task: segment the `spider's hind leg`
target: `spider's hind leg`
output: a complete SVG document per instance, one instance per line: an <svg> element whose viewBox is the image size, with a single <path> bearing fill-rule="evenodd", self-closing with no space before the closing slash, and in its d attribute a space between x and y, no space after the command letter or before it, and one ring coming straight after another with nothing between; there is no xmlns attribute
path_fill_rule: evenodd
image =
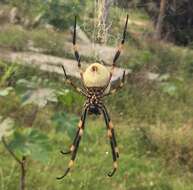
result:
<svg viewBox="0 0 193 190"><path fill-rule="evenodd" d="M75 148L75 146L77 142L77 140L79 136L80 130L82 129L84 116L83 114L79 122L77 131L72 144L70 148L70 150L66 151L61 151L63 150L60 151L62 155L63 154L66 155L64 154L69 154L73 152Z"/></svg>
<svg viewBox="0 0 193 190"><path fill-rule="evenodd" d="M112 134L112 141L113 141L116 154L117 158L119 158L119 151L117 145L116 136L115 138L115 133L112 122L111 121L110 117L107 110L105 106L103 104L103 113L105 120L105 122L108 130L109 128Z"/></svg>
<svg viewBox="0 0 193 190"><path fill-rule="evenodd" d="M117 158L119 158L119 154L117 146L117 144L114 131L112 123L110 120L109 114L108 114L107 110L103 104L101 107L102 113L103 113L106 125L107 126L108 136L110 140L111 149L112 153L113 161L114 162L113 165L113 171L109 173L108 174L109 177L112 177L116 171L118 166L117 163Z"/></svg>
<svg viewBox="0 0 193 190"><path fill-rule="evenodd" d="M84 110L79 123L77 132L72 145L70 149L70 151L66 152L64 152L60 151L64 154L65 154L69 152L72 153L70 163L69 161L68 167L65 171L63 175L61 177L57 177L58 180L63 179L69 172L74 163L77 153L79 146L80 141L83 134L84 126L85 122L88 109L88 108L87 106Z"/></svg>

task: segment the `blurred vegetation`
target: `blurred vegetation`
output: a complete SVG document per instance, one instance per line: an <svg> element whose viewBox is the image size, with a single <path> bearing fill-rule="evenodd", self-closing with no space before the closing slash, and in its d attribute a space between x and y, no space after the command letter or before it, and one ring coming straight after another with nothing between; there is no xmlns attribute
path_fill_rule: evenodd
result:
<svg viewBox="0 0 193 190"><path fill-rule="evenodd" d="M175 1L166 0L166 7L162 32L162 38L166 40L171 41L179 45L187 45L192 46L193 38L193 18L193 5L192 0L187 0ZM120 0L115 0L114 3L118 6L122 8L127 8L131 10L134 9L139 8L145 10L148 14L155 25L158 21L158 17L160 9L160 0L126 0L128 1Z"/></svg>
<svg viewBox="0 0 193 190"><path fill-rule="evenodd" d="M132 73L128 76L124 89L112 96L104 100L111 114L112 120L115 125L120 152L119 170L113 178L107 178L106 173L112 168L112 160L105 129L105 124L102 117L90 116L86 124L86 131L79 150L75 167L70 175L60 182L54 179L61 174L66 166L69 158L59 154L59 150L66 150L71 143L81 111L84 99L65 84L62 78L56 74L39 71L37 68L22 66L16 63L0 61L0 138L5 137L10 147L20 159L23 155L27 157L27 170L26 183L27 189L92 189L149 190L193 190L193 184L192 180L193 174L193 147L192 136L193 122L192 118L193 112L193 51L187 47L180 47L163 42L156 42L149 38L153 30L150 19L144 10L132 9L130 16L132 22L128 30L128 36L125 49L119 61L122 67L132 69ZM63 42L69 40L66 31L72 23L74 14L79 14L81 27L86 28L87 36L93 36L94 5L88 1L42 1L5 0L6 5L17 6L26 17L35 18L39 13L43 13L42 21L52 25L57 29L49 30L40 25L34 28L24 28L19 25L8 24L0 29L0 48L24 52L31 42L35 48L43 49L45 53L63 57L72 58L71 54L65 48ZM0 147L0 190L16 190L20 174L18 165L6 150L1 142ZM111 7L109 21L114 20L109 33L108 44L113 45L121 38L122 26L122 21L125 17L127 10L120 7L124 5ZM157 80L146 80L148 72L158 73ZM136 21L146 23L142 26L136 25ZM84 59L93 60L93 56ZM135 4L137 8L137 0Z"/></svg>
<svg viewBox="0 0 193 190"><path fill-rule="evenodd" d="M56 27L60 29L68 28L74 20L74 15L77 15L79 12L78 16L79 15L82 15L85 4L85 1L71 0L73 1L59 0L51 0L48 5L48 8L45 13L44 16L47 20L48 22L49 23Z"/></svg>

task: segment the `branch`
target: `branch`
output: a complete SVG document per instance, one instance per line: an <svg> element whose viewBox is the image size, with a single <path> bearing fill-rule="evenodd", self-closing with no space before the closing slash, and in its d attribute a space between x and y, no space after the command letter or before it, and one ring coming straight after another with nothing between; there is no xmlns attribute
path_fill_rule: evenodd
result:
<svg viewBox="0 0 193 190"><path fill-rule="evenodd" d="M7 150L17 162L21 165L22 165L22 161L20 161L20 160L15 154L9 147L4 137L2 137L2 141L4 145Z"/></svg>
<svg viewBox="0 0 193 190"><path fill-rule="evenodd" d="M26 170L25 165L26 161L26 157L24 155L22 158L21 166L21 170L20 185L20 190L25 190L25 184Z"/></svg>

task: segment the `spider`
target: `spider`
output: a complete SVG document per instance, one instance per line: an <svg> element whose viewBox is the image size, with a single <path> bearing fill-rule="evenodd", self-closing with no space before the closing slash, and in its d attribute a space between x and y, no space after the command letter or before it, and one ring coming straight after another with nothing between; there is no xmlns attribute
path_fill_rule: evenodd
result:
<svg viewBox="0 0 193 190"><path fill-rule="evenodd" d="M107 110L105 106L102 101L102 98L106 96L114 93L123 86L125 78L125 69L123 72L122 78L118 87L112 90L110 88L110 83L113 73L114 68L122 50L125 40L128 21L128 14L127 16L121 43L116 52L113 61L112 67L110 71L104 66L99 63L95 63L91 64L88 68L86 68L85 72L81 69L80 56L77 48L76 41L76 15L75 18L73 36L73 44L74 54L76 59L78 63L78 67L80 71L81 81L83 87L79 88L69 79L67 75L64 67L62 66L65 78L67 83L71 85L77 92L81 94L87 98L84 104L82 113L81 118L78 124L78 128L72 144L68 152L61 151L62 154L71 154L71 159L69 163L67 168L62 176L56 178L59 180L63 178L68 174L74 163L83 133L85 126L85 121L88 114L97 114L95 115L103 114L111 147L113 162L113 171L108 173L108 177L112 177L116 171L118 166L117 164L117 160L119 157L119 153L115 136L114 128Z"/></svg>

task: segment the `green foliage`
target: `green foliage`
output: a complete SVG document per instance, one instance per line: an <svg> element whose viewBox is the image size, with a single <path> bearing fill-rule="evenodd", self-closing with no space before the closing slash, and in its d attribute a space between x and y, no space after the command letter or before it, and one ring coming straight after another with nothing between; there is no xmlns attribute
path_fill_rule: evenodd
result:
<svg viewBox="0 0 193 190"><path fill-rule="evenodd" d="M173 83L169 83L165 82L167 83L162 83L162 86L161 87L163 91L164 92L171 96L175 96L177 92L176 93L177 89L176 85L172 84Z"/></svg>
<svg viewBox="0 0 193 190"><path fill-rule="evenodd" d="M178 99L178 98L182 98L186 94L186 90L187 90L185 86L187 86L184 83L183 79L177 78L172 78L174 79L169 79L160 83L160 87L161 91L172 97L174 97Z"/></svg>
<svg viewBox="0 0 193 190"><path fill-rule="evenodd" d="M38 15L36 14L44 13L45 9L46 11L47 5L47 0L6 0L9 5L19 8L20 13L26 16L27 17L33 17Z"/></svg>
<svg viewBox="0 0 193 190"><path fill-rule="evenodd" d="M66 53L64 47L64 42L66 41L65 36L63 33L58 33L46 30L38 29L36 30L31 31L31 33L29 37L33 43L33 45L35 48L39 48L46 52L48 54L56 55L64 57Z"/></svg>
<svg viewBox="0 0 193 190"><path fill-rule="evenodd" d="M74 111L78 109L79 110L81 109L77 107L83 105L83 97L79 95L75 92L71 91L73 90L65 89L61 89L57 91L57 94L58 102L62 104L65 108L65 109L70 110L74 110Z"/></svg>
<svg viewBox="0 0 193 190"><path fill-rule="evenodd" d="M1 141L2 137L6 137L10 136L13 132L13 129L14 123L13 119L9 118L7 118L3 120L2 121L2 116L0 116L0 139Z"/></svg>
<svg viewBox="0 0 193 190"><path fill-rule="evenodd" d="M17 66L15 64L7 65L6 63L1 65L0 64L0 68L2 65L2 69L3 73L0 77L0 87L5 86L9 83L11 84L13 75L17 70ZM10 91L10 88L6 89L9 91Z"/></svg>
<svg viewBox="0 0 193 190"><path fill-rule="evenodd" d="M32 31L28 31L19 27L20 26L10 26L8 25L7 27L2 29L0 33L0 46L4 48L9 48L17 51L21 51L25 50L30 47L29 46L29 42L30 43L32 44L34 48L38 48L41 50L45 51L50 54L59 55L63 55L65 54L64 47L64 43L65 39L61 40L63 36L63 34L57 33L43 29L37 29Z"/></svg>
<svg viewBox="0 0 193 190"><path fill-rule="evenodd" d="M45 107L48 102L57 102L57 99L54 90L49 88L43 88L45 87L40 88L40 87L42 84L46 86L48 82L47 80L42 80L41 78L35 77L30 81L29 81L25 79L21 79L17 80L16 84L17 90L21 91L20 92L20 96L22 104L22 106L29 105L27 104L32 104L36 105L40 108L41 108Z"/></svg>
<svg viewBox="0 0 193 190"><path fill-rule="evenodd" d="M184 59L184 63L182 67L183 70L185 70L185 74L186 74L188 78L192 78L193 76L193 62L192 58L193 54L191 52L187 52L187 53Z"/></svg>
<svg viewBox="0 0 193 190"><path fill-rule="evenodd" d="M28 91L24 94L23 93L22 99L24 100L22 104L24 106L28 104L35 104L39 106L41 108L45 107L48 102L57 102L57 99L53 90L52 89L44 88L45 89L41 88L43 89L39 89L31 91L30 90Z"/></svg>
<svg viewBox="0 0 193 190"><path fill-rule="evenodd" d="M51 145L49 141L48 137L39 131L35 129L29 128L25 128L27 129L17 130L15 131L13 135L13 137L9 144L10 149L12 149L19 157L26 156L30 156L32 159L40 161L44 163L47 163L49 160L49 153L51 150Z"/></svg>
<svg viewBox="0 0 193 190"><path fill-rule="evenodd" d="M8 26L8 28L1 29L2 31L0 33L0 47L6 48L10 48L16 51L20 51L25 50L27 43L27 37L26 33L21 27L17 26Z"/></svg>
<svg viewBox="0 0 193 190"><path fill-rule="evenodd" d="M74 55L70 52L65 51L70 47L66 48L65 45L65 41L70 40L66 38L66 34L65 33L48 30L42 28L36 29L29 31L25 29L21 29L20 27L16 26L9 26L8 24L8 26L2 29L1 28L0 37L0 47L18 51L25 51L30 49L31 48L41 52L41 51L47 54L74 59ZM88 61L90 62L96 60L91 57L82 56L82 60Z"/></svg>
<svg viewBox="0 0 193 190"><path fill-rule="evenodd" d="M85 4L86 3L84 1L81 1L81 4L79 0L70 0L72 1L66 0L52 0L48 1L48 8L44 16L45 16L45 18L48 22L56 27L56 28L63 29L67 28L73 24L75 14L76 15L80 15L82 11Z"/></svg>
<svg viewBox="0 0 193 190"><path fill-rule="evenodd" d="M134 71L138 71L142 69L143 67L152 63L152 61L153 63L155 59L155 55L151 54L153 53L147 50L143 50L141 51L135 51L130 60L129 67L130 68Z"/></svg>
<svg viewBox="0 0 193 190"><path fill-rule="evenodd" d="M8 87L4 89L1 89L0 92L0 96L2 96L3 97L8 95L13 89L12 87Z"/></svg>
<svg viewBox="0 0 193 190"><path fill-rule="evenodd" d="M192 168L192 153L193 155L192 148L192 121L188 121L190 122L185 123L183 127L178 128L174 128L163 123L158 126L160 127L150 126L142 126L139 130L143 135L143 140L146 139L146 141L143 141L144 148L152 152L156 152L155 151L159 154L164 154L164 158L167 164L172 164L171 168L174 164L184 166L189 170L193 169Z"/></svg>
<svg viewBox="0 0 193 190"><path fill-rule="evenodd" d="M79 120L77 116L73 115L70 115L64 112L60 112L53 115L52 120L56 128L56 132L58 133L62 133L64 136L64 132L67 132L68 136L72 139L71 140L74 138L75 132L77 128L78 120Z"/></svg>

